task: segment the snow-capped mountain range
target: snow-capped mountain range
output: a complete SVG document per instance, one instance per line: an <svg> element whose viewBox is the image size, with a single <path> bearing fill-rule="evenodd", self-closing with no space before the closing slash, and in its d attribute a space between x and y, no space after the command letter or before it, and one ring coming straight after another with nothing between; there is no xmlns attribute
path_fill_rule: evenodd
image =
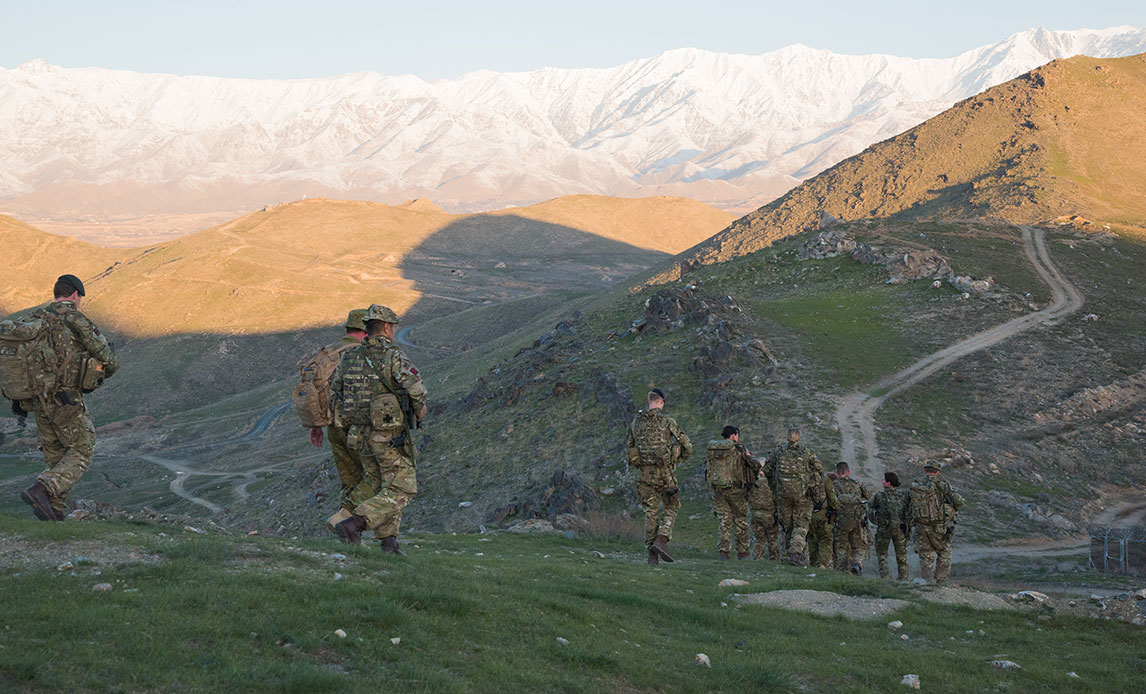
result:
<svg viewBox="0 0 1146 694"><path fill-rule="evenodd" d="M1146 52L1146 29L1123 27L1100 30L1052 31L1033 29L947 59L913 59L882 55L847 56L796 45L754 57L683 49L605 69L546 69L522 73L477 72L440 82L365 72L323 79L251 80L135 73L94 68L64 69L39 61L0 71L0 209L46 208L54 204L146 208L149 201L185 211L256 205L309 194L397 201L419 195L456 209L481 209L575 193L619 195L682 194L734 209L753 208L872 143L900 133L963 99L1051 60L1078 54L1110 58Z"/></svg>

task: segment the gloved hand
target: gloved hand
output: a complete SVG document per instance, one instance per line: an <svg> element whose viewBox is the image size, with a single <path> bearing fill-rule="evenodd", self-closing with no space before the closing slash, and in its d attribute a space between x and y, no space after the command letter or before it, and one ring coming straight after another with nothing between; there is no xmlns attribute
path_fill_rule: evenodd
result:
<svg viewBox="0 0 1146 694"><path fill-rule="evenodd" d="M321 448L324 440L324 433L322 428L316 427L311 428L309 437L310 441L313 446Z"/></svg>

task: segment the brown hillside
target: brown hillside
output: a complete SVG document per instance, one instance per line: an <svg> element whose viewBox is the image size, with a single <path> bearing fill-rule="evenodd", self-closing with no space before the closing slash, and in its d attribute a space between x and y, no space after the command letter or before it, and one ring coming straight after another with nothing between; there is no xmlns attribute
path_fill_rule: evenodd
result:
<svg viewBox="0 0 1146 694"><path fill-rule="evenodd" d="M0 247L3 251L3 281L0 285L0 315L49 300L52 285L58 276L65 273L72 273L84 278L91 277L132 252L98 247L73 239L49 234L10 217L0 215Z"/></svg>
<svg viewBox="0 0 1146 694"><path fill-rule="evenodd" d="M63 263L91 283L89 307L92 315L127 334L141 337L200 332L240 334L287 331L329 325L348 308L380 301L403 313L426 297L466 304L491 298L489 294L466 298L471 286L505 281L507 296L530 292L531 275L574 263L567 276L590 272L594 281L608 281L654 264L666 253L677 253L727 225L728 215L700 203L673 198L623 200L580 196L529 207L476 215L449 215L425 200L394 208L380 203L310 199L261 210L220 226L146 249L115 251L52 236L11 220L12 247L19 271L6 283L3 308L8 312L40 301L47 275L55 276L60 259L81 258L85 262ZM500 278L473 275L496 266L504 269Z"/></svg>
<svg viewBox="0 0 1146 694"><path fill-rule="evenodd" d="M818 225L823 211L843 220L867 218L946 219L995 217L1016 223L1036 223L1074 214L1127 228L1146 228L1146 85L1146 54L1107 60L1082 57L1056 61L964 101L907 132L874 145L808 181L777 200L741 218L720 233L684 254L684 260L704 263L717 262L765 248L773 241Z"/></svg>

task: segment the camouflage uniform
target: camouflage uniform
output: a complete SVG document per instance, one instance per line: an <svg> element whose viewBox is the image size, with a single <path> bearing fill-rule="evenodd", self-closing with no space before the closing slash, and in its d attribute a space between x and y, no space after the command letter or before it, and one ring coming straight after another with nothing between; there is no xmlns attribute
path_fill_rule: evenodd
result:
<svg viewBox="0 0 1146 694"><path fill-rule="evenodd" d="M888 560L888 546L889 542L893 545L897 567L897 580L908 580L908 568L906 542L906 536L900 526L901 522L902 507L905 500L905 492L899 488L883 489L875 495L869 505L868 518L876 527L874 543L875 551L879 563L880 577L887 580L890 576Z"/></svg>
<svg viewBox="0 0 1146 694"><path fill-rule="evenodd" d="M732 533L735 529L738 556L747 556L750 545L748 514L749 485L754 483L759 473L760 465L743 444L727 439L710 441L706 461L706 479L712 488L714 513L719 521L719 534L718 551L725 554L730 553ZM730 475L714 474L714 465L725 465ZM716 461L715 456L722 456L722 461Z"/></svg>
<svg viewBox="0 0 1146 694"><path fill-rule="evenodd" d="M813 452L801 444L788 443L772 452L769 456L773 472L772 486L775 491L779 525L784 531L784 550L790 559L798 558L802 564L806 559L808 529L811 522L814 502L812 498L813 491L818 487L823 490L823 472L821 464ZM789 480L787 471L795 468L799 473Z"/></svg>
<svg viewBox="0 0 1146 694"><path fill-rule="evenodd" d="M671 540L674 522L680 507L679 491L674 468L690 456L693 447L689 439L674 419L666 415L660 409L639 412L628 429L626 447L629 464L638 468L637 497L646 517L645 529L646 545L650 550L658 535L663 535L666 540ZM663 503L663 513L659 509Z"/></svg>
<svg viewBox="0 0 1146 694"><path fill-rule="evenodd" d="M43 319L53 314L63 320L52 321L52 342L65 356L59 383L66 384L59 396L52 394L19 403L23 409L34 413L40 448L43 453L47 469L37 477L47 491L52 508L61 516L66 512L68 495L91 464L95 445L94 426L78 385L83 361L89 357L104 363L104 378L109 378L119 368L116 356L107 340L93 322L81 313L72 301L54 301L46 308L36 310L31 316Z"/></svg>
<svg viewBox="0 0 1146 694"><path fill-rule="evenodd" d="M821 483L813 487L811 499L812 506L807 536L808 556L809 565L821 568L831 568L835 549L834 544L834 520L837 516L839 508L832 483L826 476L820 475Z"/></svg>
<svg viewBox="0 0 1146 694"><path fill-rule="evenodd" d="M351 514L355 505L350 500L350 493L363 479L363 467L359 449L348 447L346 439L346 430L332 422L326 430L332 453L332 457L340 482L340 508ZM358 339L347 334L337 343L327 348L332 351L352 348L360 344Z"/></svg>
<svg viewBox="0 0 1146 694"><path fill-rule="evenodd" d="M867 501L871 495L864 485L850 476L843 476L833 481L832 485L840 505L840 510L835 522L835 569L842 571L848 571L857 566L857 573L862 570L862 554L869 545L869 537L866 525L866 510L862 501ZM843 500L848 498L860 500L847 503Z"/></svg>
<svg viewBox="0 0 1146 694"><path fill-rule="evenodd" d="M763 559L766 543L769 559L779 560L777 508L774 493L770 481L773 476L774 462L769 459L762 466L756 483L751 490L748 498L751 515L752 534L755 540L754 559Z"/></svg>
<svg viewBox="0 0 1146 694"><path fill-rule="evenodd" d="M913 482L909 488L903 505L902 518L904 522L914 527L914 545L920 560L922 577L929 580L933 578L936 583L944 583L949 576L951 560L951 543L957 514L964 504L964 499L944 480L926 475L923 479Z"/></svg>
<svg viewBox="0 0 1146 694"><path fill-rule="evenodd" d="M415 423L407 421L398 406L398 398L390 392L408 394L414 414L420 413L427 402L427 391L415 366L384 336L372 336L364 339L360 347L344 352L330 384L336 424L344 429L347 449L359 451L363 470L361 479L348 495L348 505L353 505L353 513L366 519L366 529L373 529L377 538L397 537L399 531L402 511L417 492L414 445L407 428ZM371 363L380 371L389 389L383 385ZM404 439L396 449L390 442Z"/></svg>

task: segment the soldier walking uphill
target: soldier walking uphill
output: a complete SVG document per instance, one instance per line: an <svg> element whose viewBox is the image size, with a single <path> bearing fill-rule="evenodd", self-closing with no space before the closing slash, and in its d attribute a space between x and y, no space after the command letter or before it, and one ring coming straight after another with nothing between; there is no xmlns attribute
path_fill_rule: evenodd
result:
<svg viewBox="0 0 1146 694"><path fill-rule="evenodd" d="M331 379L343 353L359 345L366 336L366 329L363 319L367 309L355 309L350 311L344 325L345 333L340 341L323 348L301 367L300 380L293 393L292 399L302 425L309 429L311 443L316 447L321 447L324 439L323 432L324 427L331 446L332 457L340 482L339 510L326 521L328 526L333 532L337 524L353 515L353 505L349 499L350 492L362 481L363 471L359 449L347 447L344 429L335 426L329 396Z"/></svg>
<svg viewBox="0 0 1146 694"><path fill-rule="evenodd" d="M54 301L24 318L0 322L0 358L4 395L13 401L13 412L23 418L29 411L35 415L40 448L44 455L46 467L35 483L20 494L21 498L40 520L59 521L64 519L68 494L91 464L95 445L95 431L83 397L117 371L118 362L112 347L96 326L78 309L86 292L83 283L72 274L60 276L54 285Z"/></svg>
<svg viewBox="0 0 1146 694"><path fill-rule="evenodd" d="M834 472L822 477L820 483L813 485L811 490L812 508L806 543L808 548L808 564L820 568L829 568L833 565L835 553L834 530L840 507L835 495L833 483L835 478Z"/></svg>
<svg viewBox="0 0 1146 694"><path fill-rule="evenodd" d="M674 561L666 548L672 536L673 525L680 507L679 490L675 476L675 467L689 457L692 451L692 444L675 420L663 413L665 399L662 390L654 389L647 395L648 410L639 412L629 427L626 444L628 465L638 468L637 495L646 517L646 543L649 565L657 565L661 559L667 562Z"/></svg>
<svg viewBox="0 0 1146 694"><path fill-rule="evenodd" d="M816 503L825 504L823 468L815 454L800 443L800 430L795 427L789 427L787 444L770 453L769 461L774 467L772 485L775 491L779 524L784 531L784 548L787 559L790 563L802 566L807 564L807 538L813 507Z"/></svg>
<svg viewBox="0 0 1146 694"><path fill-rule="evenodd" d="M769 559L776 561L780 558L777 529L778 525L776 500L772 482L774 478L775 461L769 456L762 464L756 483L750 490L749 497L750 523L755 542L753 558L757 560L763 559L766 545Z"/></svg>
<svg viewBox="0 0 1146 694"><path fill-rule="evenodd" d="M345 543L359 543L365 530L373 530L384 552L402 555L397 542L402 512L417 492L414 445L410 429L419 425L426 412L427 393L418 370L392 343L398 324L397 314L385 306L371 305L364 316L367 335L360 346L345 351L331 381L331 395L334 400L335 426L344 430L347 448L360 451L363 470L362 480L348 494L352 515L334 527Z"/></svg>
<svg viewBox="0 0 1146 694"><path fill-rule="evenodd" d="M870 498L870 494L864 485L850 476L850 466L845 462L839 462L836 467L836 478L833 482L835 496L839 504L839 510L835 525L835 566L837 570L850 572L857 575L862 573L862 554L868 547L868 532L866 526L866 513L865 502Z"/></svg>
<svg viewBox="0 0 1146 694"><path fill-rule="evenodd" d="M718 553L722 561L730 558L732 534L735 530L738 559L747 559L749 555L748 501L751 490L757 483L761 465L740 442L739 428L732 426L725 426L722 432L722 439L711 441L708 446L705 462L705 477L712 489L714 515L719 519L719 532Z"/></svg>
<svg viewBox="0 0 1146 694"><path fill-rule="evenodd" d="M881 578L886 579L890 577L888 561L888 546L889 542L893 545L897 567L897 580L908 580L908 567L906 543L906 533L900 528L902 509L905 499L904 491L900 488L900 481L896 472L885 472L882 482L883 489L874 496L868 506L868 518L876 527L874 542Z"/></svg>
<svg viewBox="0 0 1146 694"><path fill-rule="evenodd" d="M952 489L948 483L940 477L941 473L939 464L924 463L924 477L912 482L908 490L903 508L901 529L906 533L910 527L914 529L914 543L920 561L923 578L940 584L946 581L950 572L951 556L951 546L957 514L964 504L964 499Z"/></svg>

